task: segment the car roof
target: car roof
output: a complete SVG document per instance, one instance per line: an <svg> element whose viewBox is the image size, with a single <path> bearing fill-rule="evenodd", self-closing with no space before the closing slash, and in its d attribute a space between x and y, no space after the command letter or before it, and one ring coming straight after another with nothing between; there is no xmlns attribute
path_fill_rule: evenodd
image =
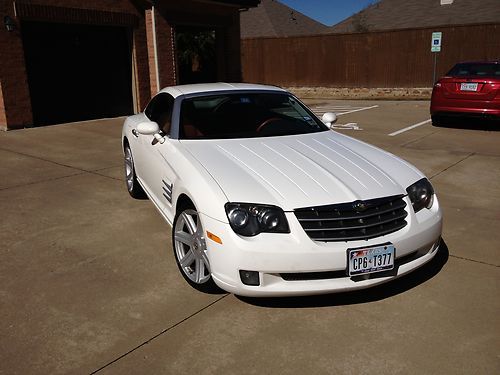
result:
<svg viewBox="0 0 500 375"><path fill-rule="evenodd" d="M287 92L283 89L275 86L243 83L226 83L221 82L217 83L209 83L195 84L172 86L164 88L159 92L165 92L171 94L174 98L183 95L188 95L193 94L226 91L246 91L250 90L269 91L278 91Z"/></svg>

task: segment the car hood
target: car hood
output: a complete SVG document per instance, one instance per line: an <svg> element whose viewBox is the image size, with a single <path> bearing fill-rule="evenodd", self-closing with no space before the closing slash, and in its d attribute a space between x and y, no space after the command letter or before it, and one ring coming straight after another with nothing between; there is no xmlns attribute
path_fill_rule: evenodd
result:
<svg viewBox="0 0 500 375"><path fill-rule="evenodd" d="M417 169L395 156L365 143L332 131L293 136L222 140L184 140L180 142L211 175L231 202L244 202L276 205L288 212L296 208L355 201L402 194L406 194L406 188L424 176Z"/></svg>

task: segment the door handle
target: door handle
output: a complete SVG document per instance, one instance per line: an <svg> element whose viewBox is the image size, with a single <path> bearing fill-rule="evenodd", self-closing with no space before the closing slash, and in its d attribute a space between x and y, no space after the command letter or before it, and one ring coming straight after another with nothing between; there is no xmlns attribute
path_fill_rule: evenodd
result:
<svg viewBox="0 0 500 375"><path fill-rule="evenodd" d="M139 134L137 130L136 129L132 129L132 133L137 139L139 136Z"/></svg>

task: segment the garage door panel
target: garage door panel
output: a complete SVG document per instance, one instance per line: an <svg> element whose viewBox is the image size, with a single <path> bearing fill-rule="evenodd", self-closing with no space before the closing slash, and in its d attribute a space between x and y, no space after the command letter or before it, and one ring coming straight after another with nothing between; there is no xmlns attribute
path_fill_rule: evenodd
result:
<svg viewBox="0 0 500 375"><path fill-rule="evenodd" d="M113 117L132 113L132 85L131 60L128 29L122 27L61 24L40 22L23 22L22 29L28 78L35 125L42 125L85 120L106 117Z"/></svg>

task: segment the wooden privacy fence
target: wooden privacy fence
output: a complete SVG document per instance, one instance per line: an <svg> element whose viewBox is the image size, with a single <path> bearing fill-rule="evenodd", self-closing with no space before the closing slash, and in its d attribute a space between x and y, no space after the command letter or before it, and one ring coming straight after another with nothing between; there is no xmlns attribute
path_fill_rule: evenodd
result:
<svg viewBox="0 0 500 375"><path fill-rule="evenodd" d="M387 88L394 87L430 87L433 83L434 56L431 52L431 38L432 32L442 31L442 49L437 56L437 77L444 74L458 61L475 60L500 60L500 24L483 24L479 25L453 26L352 34L336 34L280 38L259 38L242 40L242 60L243 78L245 82L264 83L282 86Z"/></svg>

